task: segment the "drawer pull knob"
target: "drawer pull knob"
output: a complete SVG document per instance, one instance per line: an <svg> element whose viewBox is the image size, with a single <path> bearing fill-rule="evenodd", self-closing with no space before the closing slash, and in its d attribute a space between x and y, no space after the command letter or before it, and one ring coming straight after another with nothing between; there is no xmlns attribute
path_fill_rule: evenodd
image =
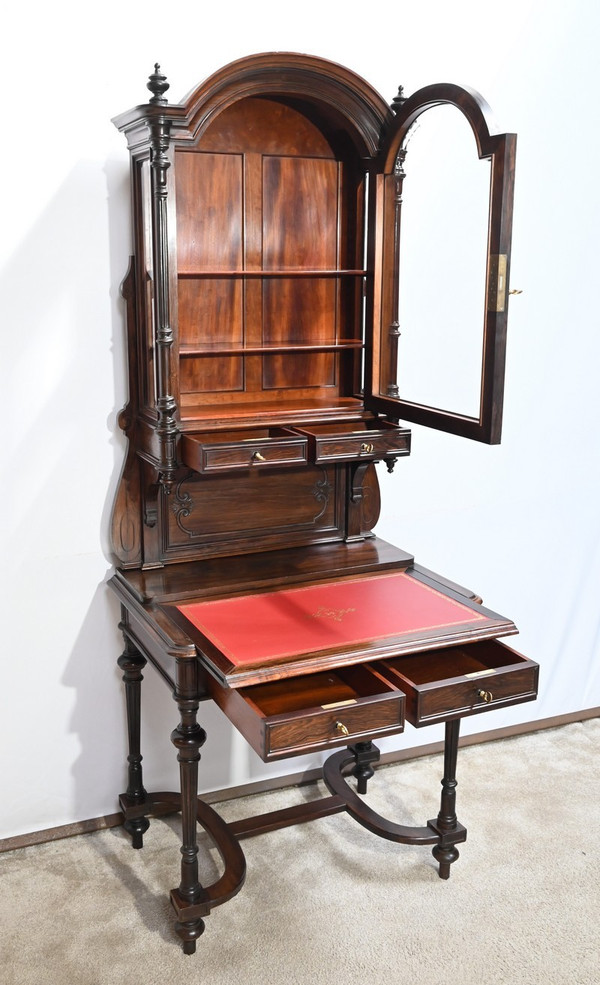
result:
<svg viewBox="0 0 600 985"><path fill-rule="evenodd" d="M480 689L478 691L478 695L484 702L488 703L493 700L493 696L492 692L486 690Z"/></svg>
<svg viewBox="0 0 600 985"><path fill-rule="evenodd" d="M335 725L336 729L340 731L344 736L348 736L349 735L349 731L348 729L342 722L338 721Z"/></svg>
<svg viewBox="0 0 600 985"><path fill-rule="evenodd" d="M365 453L369 454L373 452L374 448L374 447L373 443L369 443L365 442L366 443L361 443L361 453Z"/></svg>
<svg viewBox="0 0 600 985"><path fill-rule="evenodd" d="M254 461L265 462L266 460L264 456L258 451L255 451L252 457Z"/></svg>

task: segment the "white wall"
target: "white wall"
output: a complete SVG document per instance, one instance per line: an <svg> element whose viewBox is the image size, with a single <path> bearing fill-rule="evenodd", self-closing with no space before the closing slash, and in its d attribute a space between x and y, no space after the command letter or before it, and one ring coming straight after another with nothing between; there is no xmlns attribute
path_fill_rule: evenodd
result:
<svg viewBox="0 0 600 985"><path fill-rule="evenodd" d="M514 618L522 632L516 645L543 665L539 702L467 720L464 730L480 730L599 706L600 548L598 260L599 208L596 44L600 22L594 0L507 0L500 8L471 1L368 5L307 0L299 7L267 2L209 5L176 0L129 5L106 0L92 16L78 4L58 0L53 4L16 5L5 18L3 155L2 322L4 431L11 451L3 454L3 679L0 733L3 815L1 837L113 812L124 781L124 714L115 660L121 649L117 606L104 585L109 569L107 534L111 503L124 450L115 415L126 400L123 309L117 294L129 253L128 163L125 142L110 123L110 117L146 99L145 80L157 58L171 80L170 97L177 102L201 79L234 58L264 50L305 51L338 61L360 73L390 100L401 81L408 93L429 82L454 80L483 91L503 128L519 132L512 281L526 292L511 304L503 445L489 448L414 427L413 455L382 481L384 509L378 533L415 553L419 561L479 591L489 606ZM209 735L202 762L201 787L210 789L300 767L298 760L266 769L213 707L202 718ZM168 738L177 713L166 687L148 670L144 746L147 786L175 786L174 752ZM436 730L408 731L395 744L407 747L437 738Z"/></svg>

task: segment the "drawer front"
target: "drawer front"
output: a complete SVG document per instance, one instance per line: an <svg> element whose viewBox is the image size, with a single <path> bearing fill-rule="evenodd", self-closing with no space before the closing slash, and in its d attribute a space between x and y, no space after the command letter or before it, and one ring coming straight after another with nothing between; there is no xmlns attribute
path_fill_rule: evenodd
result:
<svg viewBox="0 0 600 985"><path fill-rule="evenodd" d="M267 437L256 439L250 439L241 437L239 441L203 441L201 436L183 435L181 453L184 464L202 474L214 474L242 470L301 465L307 463L307 439L301 435L290 437Z"/></svg>
<svg viewBox="0 0 600 985"><path fill-rule="evenodd" d="M357 434L338 434L330 436L317 436L315 442L315 463L362 459L373 460L388 456L397 456L409 453L409 437L393 430L378 431L374 430Z"/></svg>
<svg viewBox="0 0 600 985"><path fill-rule="evenodd" d="M534 699L537 694L537 667L527 667L479 677L458 683L427 687L416 691L414 704L415 714L415 724L420 725L452 717L459 717L485 711L508 704Z"/></svg>
<svg viewBox="0 0 600 985"><path fill-rule="evenodd" d="M204 446L203 451L201 471L207 473L236 469L259 468L302 464L307 462L307 442L302 439L280 441L273 439L261 443L249 442L242 442L238 444Z"/></svg>
<svg viewBox="0 0 600 985"><path fill-rule="evenodd" d="M208 683L211 696L264 761L268 761L346 745L358 740L366 741L379 736L403 732L405 694L366 664L336 672L324 672L235 690L222 685L210 676Z"/></svg>
<svg viewBox="0 0 600 985"><path fill-rule="evenodd" d="M367 740L403 730L404 716L404 696L399 693L395 695L383 695L372 700L366 699L355 704L298 716L285 722L266 722L265 745L266 758L299 751L312 751L346 744L359 739Z"/></svg>
<svg viewBox="0 0 600 985"><path fill-rule="evenodd" d="M457 647L430 651L382 662L379 666L382 673L407 695L406 718L416 727L445 721L535 699L537 695L539 666L496 640L488 640Z"/></svg>

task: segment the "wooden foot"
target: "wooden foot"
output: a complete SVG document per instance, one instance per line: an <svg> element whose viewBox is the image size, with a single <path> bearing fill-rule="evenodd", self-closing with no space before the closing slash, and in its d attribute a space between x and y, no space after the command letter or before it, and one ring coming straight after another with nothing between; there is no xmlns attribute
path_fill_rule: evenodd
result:
<svg viewBox="0 0 600 985"><path fill-rule="evenodd" d="M184 954L194 954L196 950L196 941L201 936L206 926L201 918L193 921L179 922L175 922L175 929L177 934L183 942L183 950Z"/></svg>
<svg viewBox="0 0 600 985"><path fill-rule="evenodd" d="M445 848L440 845L436 845L432 850L432 854L439 864L438 874L440 878L447 880L450 876L450 865L459 858L459 850L454 846L449 846Z"/></svg>
<svg viewBox="0 0 600 985"><path fill-rule="evenodd" d="M148 817L141 817L124 821L124 826L125 829L131 837L132 843L132 847L135 849L141 849L143 846L143 836L148 829L150 823Z"/></svg>

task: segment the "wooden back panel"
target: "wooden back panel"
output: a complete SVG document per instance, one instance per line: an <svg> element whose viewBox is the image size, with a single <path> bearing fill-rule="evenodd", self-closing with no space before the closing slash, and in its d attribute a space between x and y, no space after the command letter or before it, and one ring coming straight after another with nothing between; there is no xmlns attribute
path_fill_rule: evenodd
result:
<svg viewBox="0 0 600 985"><path fill-rule="evenodd" d="M232 104L217 117L195 146L177 150L175 165L180 376L180 400L183 415L210 416L212 406L252 407L285 399L300 400L351 395L356 379L355 364L361 353L361 274L339 272L360 269L363 215L363 181L353 147L334 148L310 113L276 99L246 98Z"/></svg>

